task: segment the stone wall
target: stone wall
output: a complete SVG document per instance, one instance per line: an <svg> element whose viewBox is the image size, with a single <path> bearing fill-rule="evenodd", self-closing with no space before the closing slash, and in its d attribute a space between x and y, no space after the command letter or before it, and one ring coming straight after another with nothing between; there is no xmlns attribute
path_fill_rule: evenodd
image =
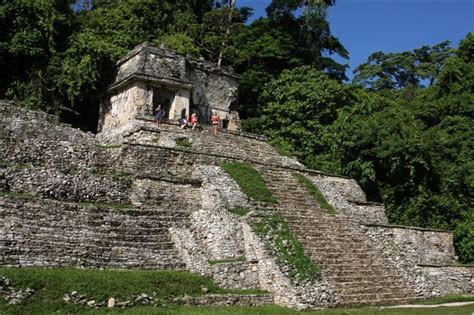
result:
<svg viewBox="0 0 474 315"><path fill-rule="evenodd" d="M416 264L447 264L454 263L456 260L453 243L453 237L452 232L448 231L414 228L399 226L368 225L366 228L366 233L372 239L376 238L382 241L384 248L390 248L394 251L399 251L398 256L402 256L406 259Z"/></svg>
<svg viewBox="0 0 474 315"><path fill-rule="evenodd" d="M230 119L229 115L230 111L230 104L235 101L237 96L238 83L234 76L224 76L221 74L209 72L204 68L195 63L195 67L190 69L188 76L189 80L193 82L192 97L193 104L199 108L198 116L201 117L202 122L209 123L209 119L213 111L218 114L221 119Z"/></svg>
<svg viewBox="0 0 474 315"><path fill-rule="evenodd" d="M0 101L0 109L2 113L0 127L0 160L1 164L15 165L19 167L45 167L55 169L67 173L72 173L82 170L100 173L113 164L113 158L95 142L94 135L62 125L54 123L56 119L52 115L41 114L16 107L10 102Z"/></svg>
<svg viewBox="0 0 474 315"><path fill-rule="evenodd" d="M385 224L388 222L383 205L374 203L367 202L365 194L355 180L348 178L333 176L307 174L322 193L326 199L340 214L358 221L362 223L370 223Z"/></svg>
<svg viewBox="0 0 474 315"><path fill-rule="evenodd" d="M361 226L365 231L367 238L380 253L384 257L396 268L400 271L413 290L422 296L429 297L437 296L446 291L441 289L440 284L425 275L417 265L421 263L451 263L455 262L454 250L452 242L452 233L445 231L428 230L416 228L381 226L367 225L369 226Z"/></svg>
<svg viewBox="0 0 474 315"><path fill-rule="evenodd" d="M88 205L77 203L68 203L50 200L19 197L0 196L0 211L2 218L1 264L5 266L44 266L55 267L66 266L104 268L130 268L151 269L182 268L183 266L168 235L168 229L173 226L183 224L183 220L174 214L164 212L108 208L104 206Z"/></svg>
<svg viewBox="0 0 474 315"><path fill-rule="evenodd" d="M214 281L223 287L236 289L261 288L272 293L276 304L302 309L326 306L332 303L331 291L327 284L317 282L311 283L299 283L294 280L290 280L272 255L266 250L265 241L255 234L249 224L259 219L251 216L245 217L240 217L228 211L236 206L246 206L254 213L255 203L249 201L234 181L218 167L207 165L198 165L195 170L202 182L201 190L203 199L202 210L192 214L190 229L173 229L172 232L178 251L189 270L213 277ZM224 260L233 258L238 260L233 262Z"/></svg>
<svg viewBox="0 0 474 315"><path fill-rule="evenodd" d="M438 295L471 293L474 293L474 268L471 266L431 266L426 265L422 266L418 266L419 269L426 278L433 284L434 290Z"/></svg>
<svg viewBox="0 0 474 315"><path fill-rule="evenodd" d="M84 170L80 170L72 174L65 173L58 170L38 167L32 168L28 168L24 166L13 165L13 167L5 168L0 168L0 178L3 178L5 182L3 190L12 193L16 193L33 195L39 198L48 198L60 200L77 201L108 203L130 203L129 196L132 182L130 178L126 177L115 177L97 174L92 174Z"/></svg>
<svg viewBox="0 0 474 315"><path fill-rule="evenodd" d="M226 306L260 306L274 303L272 295L207 295L202 297L187 297L174 299L173 303L185 305L203 305Z"/></svg>
<svg viewBox="0 0 474 315"><path fill-rule="evenodd" d="M133 81L117 90L110 98L108 101L102 104L99 115L100 117L98 129L98 132L109 130L132 123L132 122L138 114L153 114L152 103L152 92L145 82Z"/></svg>
<svg viewBox="0 0 474 315"><path fill-rule="evenodd" d="M180 155L181 162L177 162L180 166L190 163L218 165L224 161L229 161L236 160L254 163L302 169L303 167L300 163L293 159L288 157L279 155L268 143L254 138L225 133L221 133L216 137L211 132L205 131L178 130L174 128L158 130L154 128L146 127L138 127L125 137L126 144L123 146L133 160L138 161L135 164L143 162L139 155L148 156L153 155L167 155L169 160L171 154L172 156ZM187 141L189 146L182 146L177 143L178 139ZM135 154L132 150L136 150Z"/></svg>

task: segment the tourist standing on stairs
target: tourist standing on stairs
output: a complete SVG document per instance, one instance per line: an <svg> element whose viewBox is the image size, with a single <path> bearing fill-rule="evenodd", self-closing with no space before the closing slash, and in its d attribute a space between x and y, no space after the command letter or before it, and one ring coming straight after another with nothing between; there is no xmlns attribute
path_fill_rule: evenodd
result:
<svg viewBox="0 0 474 315"><path fill-rule="evenodd" d="M215 136L217 136L219 121L219 116L214 112L213 111L211 118L211 122L213 130Z"/></svg>
<svg viewBox="0 0 474 315"><path fill-rule="evenodd" d="M158 127L160 127L161 121L163 118L165 114L165 111L161 108L161 104L158 104L158 105L155 110L155 119Z"/></svg>

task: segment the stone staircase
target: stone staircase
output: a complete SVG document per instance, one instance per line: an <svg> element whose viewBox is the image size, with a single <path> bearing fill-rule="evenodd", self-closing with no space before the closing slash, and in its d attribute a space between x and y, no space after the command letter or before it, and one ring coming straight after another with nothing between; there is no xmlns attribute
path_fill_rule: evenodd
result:
<svg viewBox="0 0 474 315"><path fill-rule="evenodd" d="M114 209L101 206L75 204L43 199L35 201L16 197L0 196L0 211L7 219L2 227L10 236L9 241L2 250L2 264L16 266L74 266L100 268L180 269L184 269L184 265L178 255L169 234L169 228L178 222L185 224L189 215L187 211L166 210ZM28 225L18 223L28 221ZM16 211L20 207L23 211ZM28 237L16 237L22 235Z"/></svg>
<svg viewBox="0 0 474 315"><path fill-rule="evenodd" d="M139 134L138 141L143 143L161 146L168 147L175 142L170 139L186 139L190 142L190 147L180 146L172 146L175 148L195 153L215 155L243 161L249 161L267 164L282 165L301 169L302 165L295 160L285 156L280 155L273 147L266 142L252 137L225 132L221 132L215 137L211 129L197 130L193 131L189 129L182 130L175 126L163 126L159 129L153 125L149 126L143 126L132 132L132 136L126 140L134 139L133 133Z"/></svg>
<svg viewBox="0 0 474 315"><path fill-rule="evenodd" d="M282 215L297 238L303 245L307 254L313 262L321 268L323 279L329 282L336 294L336 305L373 304L383 304L400 303L416 298L415 293L410 291L402 278L392 266L368 244L357 222L343 216L330 214L317 203L302 184L292 175L293 171L278 168L262 167L260 170L270 190L279 201L279 209Z"/></svg>

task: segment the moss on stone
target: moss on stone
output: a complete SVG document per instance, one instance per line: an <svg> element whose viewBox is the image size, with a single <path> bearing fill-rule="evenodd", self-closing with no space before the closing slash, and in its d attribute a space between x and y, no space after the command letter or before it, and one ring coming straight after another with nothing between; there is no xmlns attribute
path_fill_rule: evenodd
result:
<svg viewBox="0 0 474 315"><path fill-rule="evenodd" d="M265 182L261 176L256 169L249 165L241 162L228 162L221 165L221 166L237 183L242 190L248 197L258 201L272 203L277 203L276 199L267 187Z"/></svg>
<svg viewBox="0 0 474 315"><path fill-rule="evenodd" d="M190 141L188 140L190 139L184 138L177 138L175 141L178 146L187 147L191 147L192 145Z"/></svg>
<svg viewBox="0 0 474 315"><path fill-rule="evenodd" d="M324 196L314 184L312 181L303 175L299 173L293 173L293 174L298 180L302 185L304 185L307 190L321 207L326 210L331 214L336 214L336 210L333 206L328 203Z"/></svg>
<svg viewBox="0 0 474 315"><path fill-rule="evenodd" d="M253 227L256 233L264 237L268 240L271 249L277 257L277 263L290 267L289 277L294 279L306 281L313 281L320 278L320 268L313 263L305 253L302 245L295 237L290 230L287 224L279 213L273 213L275 214L268 215L259 222L254 224Z"/></svg>
<svg viewBox="0 0 474 315"><path fill-rule="evenodd" d="M229 209L229 211L239 216L244 216L248 214L251 210L247 208L241 207L237 207L235 208Z"/></svg>

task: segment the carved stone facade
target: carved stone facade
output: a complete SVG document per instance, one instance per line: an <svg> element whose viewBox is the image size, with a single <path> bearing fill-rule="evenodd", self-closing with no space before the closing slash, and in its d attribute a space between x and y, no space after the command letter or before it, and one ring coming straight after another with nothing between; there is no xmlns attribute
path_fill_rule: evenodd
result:
<svg viewBox="0 0 474 315"><path fill-rule="evenodd" d="M108 88L108 100L101 105L99 128L99 132L108 132L112 129L122 128L140 116L153 115L155 109L159 103L165 111L168 119L173 121L178 119L182 110L185 110L188 118L193 111L197 114L200 123L208 123L212 112L216 112L220 117L225 128L231 121L236 122L236 114L231 115L230 106L235 101L238 84L236 75L229 69L222 68L209 62L194 59L177 54L164 47L156 48L145 43L136 47L123 58L117 62L117 74L114 83ZM231 125L233 129L238 129L238 126Z"/></svg>

